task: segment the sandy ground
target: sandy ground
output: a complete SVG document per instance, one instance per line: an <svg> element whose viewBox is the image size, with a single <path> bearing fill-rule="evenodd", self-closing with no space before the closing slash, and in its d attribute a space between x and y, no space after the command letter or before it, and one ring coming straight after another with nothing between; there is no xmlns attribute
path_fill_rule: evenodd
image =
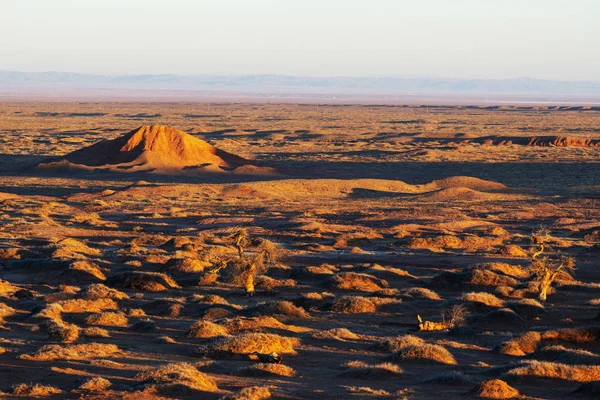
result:
<svg viewBox="0 0 600 400"><path fill-rule="evenodd" d="M598 261L600 234L600 147L593 147L600 136L600 111L578 107L416 107L226 104L55 103L0 103L0 388L3 398L29 398L39 394L54 398L112 399L117 398L265 398L267 390L273 398L460 398L490 395L496 378L511 386L498 389L502 399L517 396L558 400L572 396L599 398L600 364L599 282ZM103 139L113 139L139 126L154 124L172 126L278 173L261 176L218 172L197 173L50 172L33 168ZM557 277L545 303L537 302L536 277L531 274L532 233L543 225L551 231L544 255L575 257L576 272ZM248 231L247 259L257 258L261 238L278 245L277 258L256 277L256 295L248 297L238 279L226 271L239 261L233 235L242 227ZM449 321L449 313L458 307L466 313L464 321L441 331L418 332L417 315L430 322ZM246 353L269 354L272 350L283 356L283 364L262 364ZM225 260L230 264L217 274L209 272ZM238 393L246 387L261 387L253 392ZM530 146L531 138L545 138Z"/></svg>

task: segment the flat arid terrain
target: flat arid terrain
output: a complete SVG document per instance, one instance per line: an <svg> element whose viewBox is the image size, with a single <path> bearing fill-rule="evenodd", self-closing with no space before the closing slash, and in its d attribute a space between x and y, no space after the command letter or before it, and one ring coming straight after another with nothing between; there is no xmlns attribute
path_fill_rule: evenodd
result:
<svg viewBox="0 0 600 400"><path fill-rule="evenodd" d="M523 398L531 399L600 398L600 107L583 106L399 106L295 104L23 102L0 102L0 389L2 398L103 399L414 399Z"/></svg>

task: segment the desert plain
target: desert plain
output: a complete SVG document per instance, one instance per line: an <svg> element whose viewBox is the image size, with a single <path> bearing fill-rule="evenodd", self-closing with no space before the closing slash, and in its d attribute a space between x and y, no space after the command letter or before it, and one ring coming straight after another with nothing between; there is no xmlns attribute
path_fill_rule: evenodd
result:
<svg viewBox="0 0 600 400"><path fill-rule="evenodd" d="M0 102L0 388L2 398L105 399L314 399L600 398L600 107L579 106L405 106L292 104L25 102ZM545 268L553 275L544 300L539 296Z"/></svg>

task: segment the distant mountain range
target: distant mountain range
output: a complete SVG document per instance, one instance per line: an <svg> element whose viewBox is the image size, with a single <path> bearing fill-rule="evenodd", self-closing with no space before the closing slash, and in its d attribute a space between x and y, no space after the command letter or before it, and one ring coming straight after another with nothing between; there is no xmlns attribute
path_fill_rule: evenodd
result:
<svg viewBox="0 0 600 400"><path fill-rule="evenodd" d="M459 98L467 96L482 98L499 98L528 97L546 100L561 98L567 100L579 100L600 99L600 82L592 81L559 81L528 78L506 79L454 79L375 77L309 77L278 75L239 75L235 76L155 74L131 75L103 75L57 72L45 72L33 73L10 71L0 71L0 89L14 93L35 90L39 92L80 91L90 90L101 91L145 91L218 92L286 95L347 96L434 96Z"/></svg>

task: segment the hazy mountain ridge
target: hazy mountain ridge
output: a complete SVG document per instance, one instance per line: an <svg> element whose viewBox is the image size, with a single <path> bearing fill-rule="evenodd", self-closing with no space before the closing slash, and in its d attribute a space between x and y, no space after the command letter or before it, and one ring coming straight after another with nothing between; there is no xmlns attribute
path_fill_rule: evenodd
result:
<svg viewBox="0 0 600 400"><path fill-rule="evenodd" d="M329 91L342 90L353 90L396 93L512 93L519 94L596 95L600 94L600 82L592 81L559 81L528 78L506 79L453 79L419 78L369 77L306 77L283 75L186 75L164 74L114 75L103 75L57 72L47 72L33 73L13 71L0 71L0 85L6 87L43 87L54 86L104 88L116 89L121 88L194 89L209 88L266 90L271 89L317 89Z"/></svg>

